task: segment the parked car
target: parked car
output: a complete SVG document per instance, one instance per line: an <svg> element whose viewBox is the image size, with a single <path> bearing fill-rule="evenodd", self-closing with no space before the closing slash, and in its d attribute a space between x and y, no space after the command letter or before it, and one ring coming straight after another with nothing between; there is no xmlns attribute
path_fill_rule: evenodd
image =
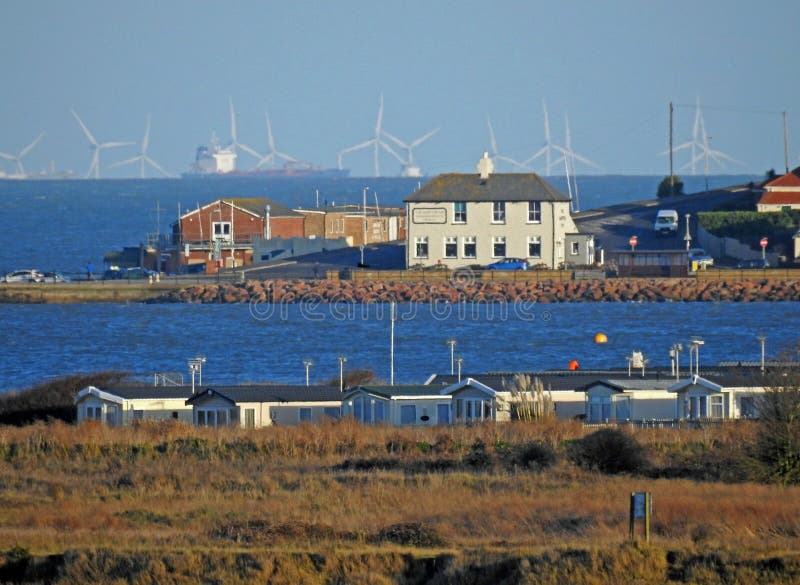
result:
<svg viewBox="0 0 800 585"><path fill-rule="evenodd" d="M766 269L771 267L768 260L764 258L757 258L753 259L742 260L737 263L737 268L742 269Z"/></svg>
<svg viewBox="0 0 800 585"><path fill-rule="evenodd" d="M151 276L155 276L156 272L155 271L140 267L130 267L125 270L121 278L126 279L132 280L141 279L145 279Z"/></svg>
<svg viewBox="0 0 800 585"><path fill-rule="evenodd" d="M658 235L675 235L677 231L678 221L678 214L676 210L659 210L654 223L654 229Z"/></svg>
<svg viewBox="0 0 800 585"><path fill-rule="evenodd" d="M505 258L501 260L485 266L485 270L528 270L528 263L526 259L514 258Z"/></svg>
<svg viewBox="0 0 800 585"><path fill-rule="evenodd" d="M33 269L28 269L26 270L17 270L6 274L4 278L4 282L11 283L19 283L42 282L44 276L40 271Z"/></svg>
<svg viewBox="0 0 800 585"><path fill-rule="evenodd" d="M71 282L70 278L59 272L43 272L43 282L56 283Z"/></svg>
<svg viewBox="0 0 800 585"><path fill-rule="evenodd" d="M690 265L696 262L698 269L705 269L713 266L714 262L713 257L706 253L704 249L700 248L693 248L689 250L689 259Z"/></svg>

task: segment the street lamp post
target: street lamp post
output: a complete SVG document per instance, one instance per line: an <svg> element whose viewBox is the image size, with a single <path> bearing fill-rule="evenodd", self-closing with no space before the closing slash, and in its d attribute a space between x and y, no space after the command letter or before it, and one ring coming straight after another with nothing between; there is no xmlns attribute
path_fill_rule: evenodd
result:
<svg viewBox="0 0 800 585"><path fill-rule="evenodd" d="M686 248L687 252L691 249L691 241L692 239L690 233L690 213L685 213L686 225L686 233L684 237L686 244Z"/></svg>
<svg viewBox="0 0 800 585"><path fill-rule="evenodd" d="M202 386L202 365L206 362L206 358L203 356L198 356L188 360L188 364L192 379L192 394L196 393L195 392L195 374L199 374L199 385Z"/></svg>
<svg viewBox="0 0 800 585"><path fill-rule="evenodd" d="M303 361L303 364L305 368L306 386L309 386L310 377L309 376L310 372L310 368L313 364L313 361L309 359Z"/></svg>
<svg viewBox="0 0 800 585"><path fill-rule="evenodd" d="M339 366L339 376L340 388L340 392L343 392L344 385L343 380L343 371L344 365L347 361L347 358L344 356L338 356Z"/></svg>
<svg viewBox="0 0 800 585"><path fill-rule="evenodd" d="M761 370L762 376L765 372L765 348L766 336L762 333L757 336L757 340L761 343Z"/></svg>
<svg viewBox="0 0 800 585"><path fill-rule="evenodd" d="M671 346L670 351L670 357L672 358L673 370L674 375L675 373L676 380L679 380L680 375L679 368L679 357L683 347L681 343L676 343Z"/></svg>
<svg viewBox="0 0 800 585"><path fill-rule="evenodd" d="M462 381L461 380L462 371L463 357L456 357L455 360L458 370L458 382Z"/></svg>
<svg viewBox="0 0 800 585"><path fill-rule="evenodd" d="M690 341L690 376L691 374L691 353L693 349L695 354L694 369L694 373L699 376L699 349L701 345L702 345L706 342L698 337L693 337Z"/></svg>
<svg viewBox="0 0 800 585"><path fill-rule="evenodd" d="M451 375L455 374L454 373L454 349L457 343L456 338L450 338L445 342L450 348L450 357Z"/></svg>

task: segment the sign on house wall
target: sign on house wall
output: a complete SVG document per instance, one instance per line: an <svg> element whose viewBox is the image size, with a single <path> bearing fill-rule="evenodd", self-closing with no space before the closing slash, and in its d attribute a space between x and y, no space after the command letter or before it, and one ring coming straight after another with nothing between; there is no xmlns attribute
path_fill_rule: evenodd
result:
<svg viewBox="0 0 800 585"><path fill-rule="evenodd" d="M447 212L445 208L414 208L412 211L412 222L416 224L443 224L447 223Z"/></svg>

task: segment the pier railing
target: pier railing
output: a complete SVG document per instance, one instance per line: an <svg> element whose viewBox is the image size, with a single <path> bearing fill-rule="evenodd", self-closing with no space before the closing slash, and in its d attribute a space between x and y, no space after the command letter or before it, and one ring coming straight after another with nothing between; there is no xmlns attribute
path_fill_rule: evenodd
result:
<svg viewBox="0 0 800 585"><path fill-rule="evenodd" d="M714 280L759 280L768 279L773 280L800 279L800 268L781 268L759 269L720 269L715 268L711 269L698 270L694 276L699 280L707 281Z"/></svg>

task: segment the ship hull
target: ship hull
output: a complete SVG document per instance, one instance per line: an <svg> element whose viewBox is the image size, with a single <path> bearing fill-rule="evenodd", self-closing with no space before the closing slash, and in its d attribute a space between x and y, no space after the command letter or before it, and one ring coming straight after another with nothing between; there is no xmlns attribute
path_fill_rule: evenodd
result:
<svg viewBox="0 0 800 585"><path fill-rule="evenodd" d="M180 176L185 179L241 179L252 178L256 179L273 178L329 179L348 178L350 174L349 169L338 169L312 168L308 169L294 168L285 168L281 169L269 169L253 171L234 171L226 173L200 172L190 172L184 173Z"/></svg>

